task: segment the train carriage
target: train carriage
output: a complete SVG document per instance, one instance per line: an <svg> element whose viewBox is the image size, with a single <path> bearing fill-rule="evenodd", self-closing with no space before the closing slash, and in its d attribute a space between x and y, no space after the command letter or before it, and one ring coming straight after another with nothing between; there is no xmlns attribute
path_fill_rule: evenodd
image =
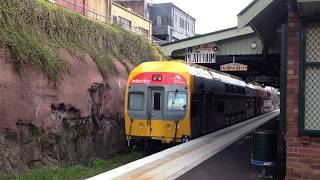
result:
<svg viewBox="0 0 320 180"><path fill-rule="evenodd" d="M186 141L245 120L263 113L269 112L277 108L275 96L272 95L278 92L272 87L265 88L247 83L233 76L198 66L186 64L179 61L153 61L143 63L135 68L130 74L128 80L126 93L125 110L125 131L128 140L145 139L145 138L159 140L165 143Z"/></svg>

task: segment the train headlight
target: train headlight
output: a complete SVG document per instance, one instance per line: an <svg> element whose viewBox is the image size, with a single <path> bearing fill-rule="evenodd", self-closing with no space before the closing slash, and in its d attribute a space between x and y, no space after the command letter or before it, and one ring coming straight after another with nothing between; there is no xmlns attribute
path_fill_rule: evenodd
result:
<svg viewBox="0 0 320 180"><path fill-rule="evenodd" d="M139 126L140 128L144 128L144 124L142 123L140 123Z"/></svg>
<svg viewBox="0 0 320 180"><path fill-rule="evenodd" d="M167 129L169 130L173 129L172 128L171 124L167 124Z"/></svg>

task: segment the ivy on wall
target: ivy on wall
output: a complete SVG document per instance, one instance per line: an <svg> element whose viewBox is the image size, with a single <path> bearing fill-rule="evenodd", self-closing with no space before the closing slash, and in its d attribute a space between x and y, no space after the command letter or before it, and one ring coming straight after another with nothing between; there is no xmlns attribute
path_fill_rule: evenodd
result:
<svg viewBox="0 0 320 180"><path fill-rule="evenodd" d="M43 0L0 0L0 47L5 48L10 51L12 63L19 72L25 64L33 64L40 68L57 87L62 79L62 74L68 69L58 51L60 47L67 49L74 54L81 57L84 52L91 56L97 65L104 78L107 78L107 73L115 73L115 69L111 59L115 58L119 60L123 59L127 60L135 65L145 61L158 60L164 58L159 48L150 44L148 40L141 36L124 30L114 25L91 20L81 15L62 8Z"/></svg>

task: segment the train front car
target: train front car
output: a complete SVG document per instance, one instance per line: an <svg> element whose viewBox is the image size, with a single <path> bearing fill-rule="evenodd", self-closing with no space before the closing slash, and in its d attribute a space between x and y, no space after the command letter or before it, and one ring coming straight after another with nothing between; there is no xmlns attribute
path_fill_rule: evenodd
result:
<svg viewBox="0 0 320 180"><path fill-rule="evenodd" d="M128 142L132 140L138 140L147 139L160 140L164 143L175 142L182 142L188 140L191 134L190 129L190 98L192 86L192 77L188 72L185 64L180 62L153 61L143 63L137 67L130 73L127 84L125 108L125 129Z"/></svg>

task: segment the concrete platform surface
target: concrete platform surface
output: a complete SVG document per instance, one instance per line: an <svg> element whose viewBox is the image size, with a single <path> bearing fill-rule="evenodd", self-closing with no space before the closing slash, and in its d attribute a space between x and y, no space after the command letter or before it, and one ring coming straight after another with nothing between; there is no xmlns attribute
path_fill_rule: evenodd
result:
<svg viewBox="0 0 320 180"><path fill-rule="evenodd" d="M278 116L281 111L277 110L251 119L246 121L212 133L182 144L173 147L152 155L117 168L91 178L89 179L91 180L120 179L176 179L209 158L241 139L255 129L265 123Z"/></svg>
<svg viewBox="0 0 320 180"><path fill-rule="evenodd" d="M257 177L258 174L261 173L261 169L256 166L250 165L250 136L247 136L215 155L200 164L184 174L177 179L180 180L209 180L207 179L214 180L257 180L262 179Z"/></svg>

